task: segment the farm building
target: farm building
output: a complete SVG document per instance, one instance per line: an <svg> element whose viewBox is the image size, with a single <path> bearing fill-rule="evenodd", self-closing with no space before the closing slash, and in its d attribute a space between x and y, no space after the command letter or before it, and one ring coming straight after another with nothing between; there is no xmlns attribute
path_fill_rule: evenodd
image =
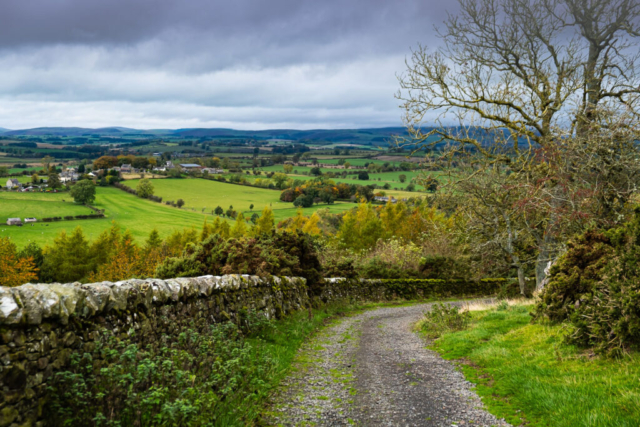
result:
<svg viewBox="0 0 640 427"><path fill-rule="evenodd" d="M224 170L219 168L204 168L203 167L202 172L206 172L210 174L224 174Z"/></svg>
<svg viewBox="0 0 640 427"><path fill-rule="evenodd" d="M120 168L120 172L125 173L130 173L132 172L132 168L131 164L122 164Z"/></svg>
<svg viewBox="0 0 640 427"><path fill-rule="evenodd" d="M202 166L197 164L182 164L178 165L182 168L182 170L186 172L199 170L202 169Z"/></svg>
<svg viewBox="0 0 640 427"><path fill-rule="evenodd" d="M35 218L25 218L25 223L33 223L37 222L37 219Z"/></svg>
<svg viewBox="0 0 640 427"><path fill-rule="evenodd" d="M21 219L19 218L9 218L7 221L7 225L22 225Z"/></svg>
<svg viewBox="0 0 640 427"><path fill-rule="evenodd" d="M9 178L6 184L6 188L9 189L18 188L18 189L22 187L22 185L18 180L14 178Z"/></svg>

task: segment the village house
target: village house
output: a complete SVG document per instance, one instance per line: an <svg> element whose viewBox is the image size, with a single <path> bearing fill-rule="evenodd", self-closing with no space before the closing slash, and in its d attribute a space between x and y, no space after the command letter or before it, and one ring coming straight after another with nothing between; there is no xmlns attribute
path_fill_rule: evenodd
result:
<svg viewBox="0 0 640 427"><path fill-rule="evenodd" d="M75 171L76 170L72 168L64 171L60 173L59 178L60 178L60 182L64 183L73 182L77 181L79 177L79 174Z"/></svg>
<svg viewBox="0 0 640 427"><path fill-rule="evenodd" d="M120 171L122 173L132 173L133 170L131 164L123 164L122 166L121 164Z"/></svg>
<svg viewBox="0 0 640 427"><path fill-rule="evenodd" d="M6 184L6 188L10 190L15 188L19 189L22 188L22 185L17 179L13 178L9 178Z"/></svg>
<svg viewBox="0 0 640 427"><path fill-rule="evenodd" d="M22 225L21 219L19 218L9 218L7 221L7 225L11 226L12 225Z"/></svg>

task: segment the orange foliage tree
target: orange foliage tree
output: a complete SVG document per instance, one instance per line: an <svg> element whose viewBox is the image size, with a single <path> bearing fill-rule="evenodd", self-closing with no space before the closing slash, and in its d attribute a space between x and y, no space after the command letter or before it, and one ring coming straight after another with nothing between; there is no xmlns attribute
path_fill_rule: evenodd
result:
<svg viewBox="0 0 640 427"><path fill-rule="evenodd" d="M37 279L36 268L32 257L20 258L17 256L16 247L7 237L0 238L0 286L9 286L7 287L18 286L28 282Z"/></svg>

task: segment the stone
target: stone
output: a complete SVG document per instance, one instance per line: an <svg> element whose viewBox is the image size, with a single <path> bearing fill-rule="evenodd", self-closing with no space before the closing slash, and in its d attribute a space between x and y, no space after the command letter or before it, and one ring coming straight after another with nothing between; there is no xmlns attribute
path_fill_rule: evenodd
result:
<svg viewBox="0 0 640 427"><path fill-rule="evenodd" d="M0 410L0 427L5 427L10 425L17 419L19 414L17 409L11 406L7 406Z"/></svg>
<svg viewBox="0 0 640 427"><path fill-rule="evenodd" d="M4 324L11 325L20 323L22 320L22 315L23 311L21 306L19 303L19 295L16 301L16 294L14 294L14 288L0 287L0 322Z"/></svg>

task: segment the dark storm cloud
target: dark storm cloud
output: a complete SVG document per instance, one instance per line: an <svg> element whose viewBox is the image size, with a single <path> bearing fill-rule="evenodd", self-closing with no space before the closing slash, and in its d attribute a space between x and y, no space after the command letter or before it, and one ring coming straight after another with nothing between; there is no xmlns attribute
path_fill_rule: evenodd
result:
<svg viewBox="0 0 640 427"><path fill-rule="evenodd" d="M157 106L164 104L169 112L180 106L178 116L205 125L217 124L201 108L235 109L236 113L225 110L225 121L240 127L251 125L269 127L278 113L285 114L278 122L298 127L330 126L334 124L371 125L379 120L381 126L398 123L400 115L393 97L397 84L394 74L403 70L403 59L418 42L430 44L434 39L432 26L445 18L443 2L410 0L324 1L243 0L226 2L198 0L167 1L155 0L3 0L0 4L0 107L16 106L23 118L13 123L0 122L0 126L51 125L52 116L42 117L42 104L52 102L68 111L89 102L96 111L93 119L84 117L84 121L104 124L98 112L104 107L104 117L110 117L108 102L148 112L147 119L155 117L162 122ZM327 111L343 111L342 121L334 119ZM193 118L185 111L191 106Z"/></svg>

